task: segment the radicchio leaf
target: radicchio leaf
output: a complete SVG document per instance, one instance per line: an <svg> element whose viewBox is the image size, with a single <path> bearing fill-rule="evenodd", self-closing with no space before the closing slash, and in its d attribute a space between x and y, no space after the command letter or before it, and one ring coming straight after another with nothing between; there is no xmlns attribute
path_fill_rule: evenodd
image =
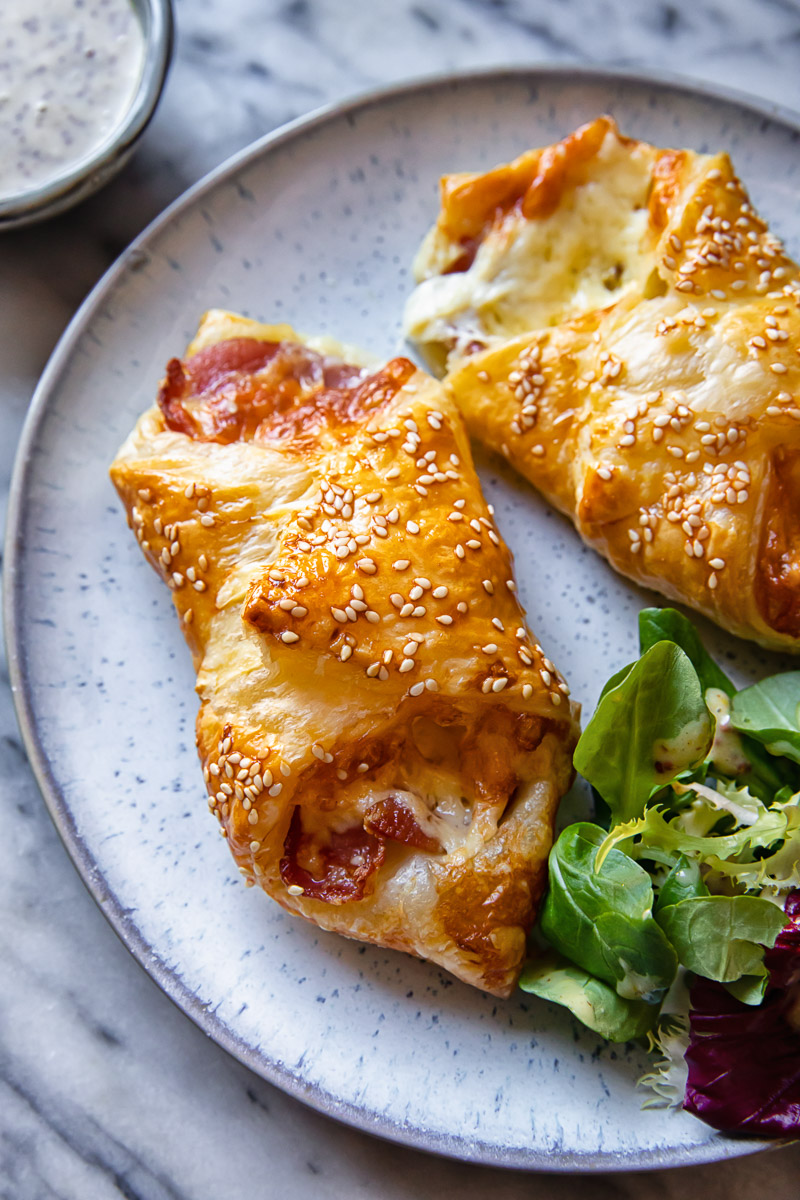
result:
<svg viewBox="0 0 800 1200"><path fill-rule="evenodd" d="M771 976L764 1002L758 1007L747 1006L736 999L721 985L701 978L691 990L690 1043L686 1055L688 1074L684 1108L719 1130L768 1137L796 1135L800 1130L800 890L791 892L785 906L787 922L772 948L765 952L765 964Z"/></svg>

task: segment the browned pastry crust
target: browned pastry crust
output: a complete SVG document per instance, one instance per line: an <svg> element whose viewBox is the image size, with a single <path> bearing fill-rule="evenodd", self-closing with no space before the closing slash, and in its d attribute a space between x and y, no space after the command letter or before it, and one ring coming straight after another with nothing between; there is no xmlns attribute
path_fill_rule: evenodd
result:
<svg viewBox="0 0 800 1200"><path fill-rule="evenodd" d="M622 573L702 612L733 632L773 648L797 651L800 646L800 270L757 216L726 154L700 155L684 150L664 150L620 136L612 120L602 117L558 143L482 175L452 177L443 182L441 213L417 260L420 284L408 307L407 327L434 361L448 361L447 388L465 415L470 432L498 450L574 522L581 535Z"/></svg>
<svg viewBox="0 0 800 1200"><path fill-rule="evenodd" d="M400 358L369 372L312 349L287 327L264 326L222 313L209 313L184 360L170 362L157 406L142 417L111 469L142 550L170 588L195 660L200 707L196 737L213 810L248 885L257 883L283 906L322 927L432 959L471 984L504 996L514 987L544 881L555 807L570 780L577 712L563 680L525 627L509 555L481 493L461 419L440 385Z"/></svg>

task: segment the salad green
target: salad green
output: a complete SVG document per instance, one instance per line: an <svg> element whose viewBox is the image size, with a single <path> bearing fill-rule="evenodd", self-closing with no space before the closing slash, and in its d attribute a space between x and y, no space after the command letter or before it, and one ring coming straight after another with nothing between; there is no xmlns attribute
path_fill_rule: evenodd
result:
<svg viewBox="0 0 800 1200"><path fill-rule="evenodd" d="M523 990L567 1007L583 1023L612 1042L648 1037L661 1063L642 1080L664 1101L684 1098L674 1079L686 1079L686 1066L673 1070L676 1048L692 1042L686 1095L703 1118L725 1129L723 1113L736 1112L746 1130L759 1133L759 1116L703 1076L712 1056L705 1054L704 1030L715 1029L713 1007L736 1028L731 1046L746 1040L748 1027L768 1005L770 1039L788 1044L787 1062L800 1056L800 1034L786 1023L800 996L800 938L785 933L800 896L800 671L786 672L739 691L704 648L695 628L681 613L669 608L643 610L639 622L641 657L610 678L576 748L574 765L595 790L597 819L566 826L549 857L549 887L538 930L550 949L529 962L520 980ZM800 1081L796 1072L784 1087L780 1077L752 1085L786 1098L770 1105L771 1129L800 1119ZM661 1011L677 973L702 1000L702 1022ZM725 1038L713 1041L714 1070L724 1063ZM736 1081L742 1074L733 1067L719 1076ZM785 966L797 952L796 972Z"/></svg>

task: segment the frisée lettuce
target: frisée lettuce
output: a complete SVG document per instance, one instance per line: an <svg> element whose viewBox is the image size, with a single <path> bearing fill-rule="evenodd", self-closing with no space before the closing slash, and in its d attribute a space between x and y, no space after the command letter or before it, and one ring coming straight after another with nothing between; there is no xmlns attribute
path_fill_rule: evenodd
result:
<svg viewBox="0 0 800 1200"><path fill-rule="evenodd" d="M641 1082L652 1089L659 1104L668 1096L716 1127L761 1135L800 1131L800 877L800 672L786 672L739 691L707 652L693 625L674 609L646 609L639 619L641 657L610 678L575 750L575 766L596 791L598 819L566 826L549 857L549 888L538 932L551 948L528 963L520 981L523 990L562 1005L597 1034L616 1042L646 1037L660 1060ZM691 1011L683 1016L661 1011L676 976L690 981ZM676 1068L680 1046L690 1046L685 1063ZM765 1038L765 1055L757 1048L760 1035ZM686 1078L685 1095L674 1082Z"/></svg>

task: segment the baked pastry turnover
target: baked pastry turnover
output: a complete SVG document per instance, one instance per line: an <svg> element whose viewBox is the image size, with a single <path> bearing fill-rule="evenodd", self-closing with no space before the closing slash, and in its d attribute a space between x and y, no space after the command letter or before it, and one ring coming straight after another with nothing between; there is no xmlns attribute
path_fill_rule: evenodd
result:
<svg viewBox="0 0 800 1200"><path fill-rule="evenodd" d="M752 207L727 155L665 150L621 136L612 120L604 116L561 141L481 175L457 175L442 180L442 209L416 260L419 285L407 306L406 329L432 362L449 370L445 388L461 408L471 433L499 451L575 524L582 537L626 576L699 610L733 632L776 649L798 650L800 635L800 271Z"/></svg>
<svg viewBox="0 0 800 1200"><path fill-rule="evenodd" d="M156 406L143 415L110 472L143 552L169 586L197 668L197 741L213 812L248 884L258 884L281 904L323 928L429 958L480 989L506 996L515 984L545 877L555 806L570 782L577 713L563 680L526 627L514 584L511 558L480 491L462 421L440 385L402 358L368 370L283 327L264 326L221 312L208 313L183 361L170 361Z"/></svg>

